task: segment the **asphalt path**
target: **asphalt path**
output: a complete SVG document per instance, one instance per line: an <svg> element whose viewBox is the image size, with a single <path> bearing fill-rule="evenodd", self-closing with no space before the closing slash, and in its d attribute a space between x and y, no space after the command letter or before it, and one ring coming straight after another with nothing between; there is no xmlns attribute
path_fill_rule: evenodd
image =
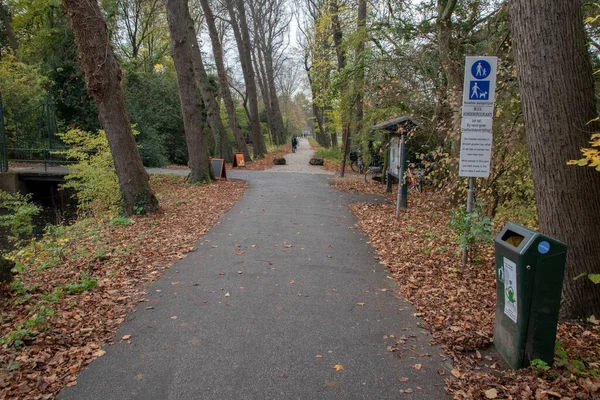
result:
<svg viewBox="0 0 600 400"><path fill-rule="evenodd" d="M59 399L340 399L446 399L441 369L448 375L448 365L443 362L440 349L429 345L431 337L423 330L413 308L396 291L397 284L388 277L363 233L355 227L356 220L347 206L357 200L384 201L373 197L352 195L331 189L325 174L266 171L228 171L228 176L249 181L249 190L196 246L197 250L176 264L149 288L146 298L119 329L114 343L104 346L106 354L89 365L79 377L77 386L63 390ZM130 340L119 340L126 335L131 335Z"/></svg>

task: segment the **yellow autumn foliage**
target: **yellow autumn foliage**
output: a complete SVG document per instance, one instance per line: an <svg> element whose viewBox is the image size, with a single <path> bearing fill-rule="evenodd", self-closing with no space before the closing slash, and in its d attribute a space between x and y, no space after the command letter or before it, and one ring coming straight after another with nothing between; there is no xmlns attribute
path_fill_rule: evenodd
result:
<svg viewBox="0 0 600 400"><path fill-rule="evenodd" d="M600 171L600 133L596 133L591 136L590 145L592 146L589 148L582 148L581 151L583 157L578 160L570 160L566 163L569 165L588 166L594 168L598 171Z"/></svg>

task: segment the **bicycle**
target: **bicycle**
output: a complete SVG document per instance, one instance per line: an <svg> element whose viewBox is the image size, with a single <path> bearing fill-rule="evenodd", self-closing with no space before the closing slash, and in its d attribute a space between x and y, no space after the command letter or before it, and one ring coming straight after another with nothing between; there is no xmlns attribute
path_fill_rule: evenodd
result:
<svg viewBox="0 0 600 400"><path fill-rule="evenodd" d="M365 182L367 182L367 183L371 180L375 180L381 182L382 182L383 174L383 165L380 164L370 165L369 167L366 171L364 177Z"/></svg>
<svg viewBox="0 0 600 400"><path fill-rule="evenodd" d="M353 172L358 172L356 173L362 174L364 171L365 167L364 162L362 156L359 152L351 152L349 155L351 161L350 166Z"/></svg>
<svg viewBox="0 0 600 400"><path fill-rule="evenodd" d="M423 189L421 172L420 171L415 169L415 171L413 174L413 168L408 167L407 171L408 185L408 190L416 190L420 192L422 192Z"/></svg>

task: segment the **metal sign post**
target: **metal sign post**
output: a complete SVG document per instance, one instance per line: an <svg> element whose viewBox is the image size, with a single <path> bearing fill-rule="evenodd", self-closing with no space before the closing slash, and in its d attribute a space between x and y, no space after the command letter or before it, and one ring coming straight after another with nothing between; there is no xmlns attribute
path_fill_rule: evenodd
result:
<svg viewBox="0 0 600 400"><path fill-rule="evenodd" d="M7 172L8 170L7 146L7 141L5 129L4 124L4 119L1 92L0 94L0 172Z"/></svg>
<svg viewBox="0 0 600 400"><path fill-rule="evenodd" d="M474 200L474 177L481 177L485 178L489 177L493 138L492 133L492 125L494 110L497 64L497 57L467 56L465 64L461 132L461 148L460 153L459 176L464 177L469 177L469 190L467 204L467 224L464 236L468 236L470 230L469 217L473 210ZM463 265L468 262L468 244L465 240L462 258Z"/></svg>
<svg viewBox="0 0 600 400"><path fill-rule="evenodd" d="M396 212L396 216L399 216L401 208L407 208L407 203L405 181L404 176L406 171L405 170L406 157L405 150L405 136L406 135L402 134L399 144L399 159L398 170L399 168L398 177L399 180L398 185L398 191Z"/></svg>

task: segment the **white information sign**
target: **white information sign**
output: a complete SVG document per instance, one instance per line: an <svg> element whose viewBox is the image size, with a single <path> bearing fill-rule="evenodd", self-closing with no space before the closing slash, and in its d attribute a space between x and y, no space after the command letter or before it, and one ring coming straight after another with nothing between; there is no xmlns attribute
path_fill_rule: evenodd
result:
<svg viewBox="0 0 600 400"><path fill-rule="evenodd" d="M395 137L390 140L390 152L389 171L393 176L398 177L400 168L400 138Z"/></svg>
<svg viewBox="0 0 600 400"><path fill-rule="evenodd" d="M488 118L468 118L462 117L461 130L464 133L483 133L492 134L492 119Z"/></svg>
<svg viewBox="0 0 600 400"><path fill-rule="evenodd" d="M467 56L465 63L465 71L463 91L463 113L472 111L485 112L493 112L495 97L497 62L497 57L479 57ZM486 118L493 118L492 113ZM466 115L475 117L477 115Z"/></svg>
<svg viewBox="0 0 600 400"><path fill-rule="evenodd" d="M497 57L478 57L468 56L465 62L465 74L464 78L461 135L461 147L459 176L468 177L489 177L492 141L492 122L494 114L494 96L496 85Z"/></svg>
<svg viewBox="0 0 600 400"><path fill-rule="evenodd" d="M518 315L518 302L517 287L516 264L512 261L504 257L503 279L504 277L504 312L513 322L517 323Z"/></svg>
<svg viewBox="0 0 600 400"><path fill-rule="evenodd" d="M485 132L467 132L463 131L461 139L460 161L459 172L459 176L478 177L488 178L490 170L490 163L492 144L492 135Z"/></svg>

